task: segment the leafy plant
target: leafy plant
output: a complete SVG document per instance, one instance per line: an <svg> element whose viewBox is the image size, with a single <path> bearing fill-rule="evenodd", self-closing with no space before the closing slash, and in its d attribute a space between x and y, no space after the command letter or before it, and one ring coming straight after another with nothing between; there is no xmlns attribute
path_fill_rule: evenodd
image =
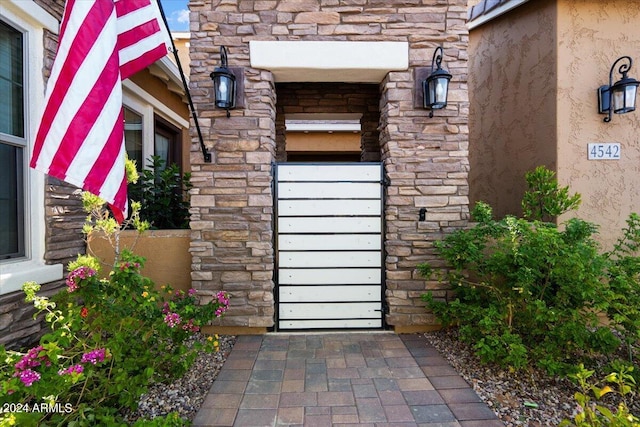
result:
<svg viewBox="0 0 640 427"><path fill-rule="evenodd" d="M194 289L176 292L167 285L157 290L153 282L140 274L145 260L128 250L117 251L114 267L107 279L98 279L99 262L91 256L80 256L68 266L67 288L50 298L39 294L40 286L31 281L22 286L27 299L49 325L50 332L43 336L38 345L24 352L7 351L0 345L0 400L16 410L0 414L0 426L11 425L27 426L32 425L124 425L122 410L135 408L141 395L152 382L163 382L179 376L186 371L201 349L215 351L219 343L211 336L202 343L190 339L202 326L223 315L230 303L225 292L199 297ZM85 193L82 201L89 214L85 228L86 233L97 229L107 234L117 246L120 228L132 223L143 231L149 224L139 219L137 202L132 204L132 217L124 224L118 224L107 213L104 201ZM136 425L185 425L175 414L167 417L164 423L142 420Z"/></svg>
<svg viewBox="0 0 640 427"><path fill-rule="evenodd" d="M625 399L636 394L634 390L637 386L634 378L631 374L634 367L618 363L614 367L614 371L607 375L603 380L595 382L589 381L595 371L588 370L581 364L575 374L571 374L570 378L576 381L580 387L581 391L575 393L574 397L579 406L579 412L574 416L573 421L564 420L560 423L560 427L566 426L585 427L598 427L602 426L613 427L640 427L640 418L630 413ZM609 394L618 394L621 400L616 409L612 410L606 406L597 402ZM591 395L595 396L595 401L591 400Z"/></svg>
<svg viewBox="0 0 640 427"><path fill-rule="evenodd" d="M493 219L491 207L480 201L472 211L472 219L478 222L471 228L454 232L436 244L437 251L451 266L441 278L455 285L456 299L450 302L436 300L430 293L423 296L429 307L444 325L459 324L461 339L471 343L482 360L522 368L534 363L553 373L567 371L576 357L610 353L620 346L619 335L636 344L638 339L639 263L634 254L640 240L640 221L634 215L624 238L612 252L602 254L593 236L598 229L594 224L575 218L569 220L561 228L552 223L509 216L499 220ZM539 168L527 175L530 187L523 202L523 209L530 218L546 218L559 215L578 206L579 195L570 196L567 188L559 188L552 172ZM597 315L609 312L614 328L618 327L622 334L615 335L609 326L602 325ZM435 273L429 264L423 264L417 267L423 276L429 278Z"/></svg>
<svg viewBox="0 0 640 427"><path fill-rule="evenodd" d="M613 250L606 254L609 264L606 274L607 286L604 290L607 303L606 314L611 321L611 325L622 337L629 350L629 359L633 361L633 356L640 343L640 258L636 255L640 246L640 216L634 213L627 220L627 226L623 230L623 235L614 246Z"/></svg>
<svg viewBox="0 0 640 427"><path fill-rule="evenodd" d="M522 203L523 217L530 220L547 221L551 221L561 214L578 208L581 202L581 196L577 194L569 196L568 187L559 188L554 172L542 166L538 166L535 170L526 173L525 178L528 188L523 197Z"/></svg>
<svg viewBox="0 0 640 427"><path fill-rule="evenodd" d="M151 168L143 170L138 181L129 185L129 193L130 199L140 202L140 218L150 223L152 228L159 229L189 229L189 203L188 192L192 187L190 180L191 175L187 173L181 175L177 164L172 164L165 167L165 162L158 156L151 156Z"/></svg>

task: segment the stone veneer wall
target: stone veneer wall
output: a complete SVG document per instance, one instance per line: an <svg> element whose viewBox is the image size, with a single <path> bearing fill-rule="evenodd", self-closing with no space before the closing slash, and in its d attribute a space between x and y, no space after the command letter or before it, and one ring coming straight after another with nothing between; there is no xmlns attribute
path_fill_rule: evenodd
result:
<svg viewBox="0 0 640 427"><path fill-rule="evenodd" d="M45 244L45 261L49 264L55 264L60 263L65 265L79 254L85 253L85 245L81 229L86 215L82 210L82 204L79 196L79 192L76 188L54 178L47 177L45 188L45 221L46 225ZM32 305L24 302L24 295L22 291L0 295L0 343L10 348L19 348L30 344L39 338L45 331L45 325L41 316L33 320L34 309ZM44 62L43 77L45 81L49 76L58 43L57 35L45 31L44 48ZM37 3L55 17L61 19L65 0L36 0ZM65 284L63 280L42 285L42 295L51 295L55 293Z"/></svg>
<svg viewBox="0 0 640 427"><path fill-rule="evenodd" d="M361 161L370 162L380 162L379 134L377 128L379 121L379 98L377 85L369 84L323 83L284 83L276 84L277 104L277 110L276 123L283 123L288 114L298 114L331 113L335 114L350 113L361 114ZM277 132L276 139L276 162L286 161L286 137L284 132Z"/></svg>
<svg viewBox="0 0 640 427"><path fill-rule="evenodd" d="M468 220L468 136L467 59L466 0L191 0L191 86L205 140L213 155L212 164L204 163L194 135L191 157L194 188L192 198L192 284L204 294L226 289L231 295L231 308L221 325L266 328L274 325L273 274L274 266L273 239L272 162L276 160L276 133L281 144L285 119L276 114L276 92L272 72L250 68L249 40L403 41L409 44L409 70L388 73L379 86L379 147L389 181L385 213L386 285L389 308L387 322L398 330L424 329L435 325L435 319L425 311L420 295L428 289L436 290L439 296L447 294L446 286L419 278L415 266L426 260L437 262L432 243L453 229L465 226ZM445 56L442 65L452 73L448 107L429 119L428 112L414 105L415 67L430 67L434 48L443 44ZM229 67L244 67L244 108L232 111L230 118L213 106L212 84L209 74L219 63L220 45L227 46ZM420 207L427 208L426 222L417 222Z"/></svg>

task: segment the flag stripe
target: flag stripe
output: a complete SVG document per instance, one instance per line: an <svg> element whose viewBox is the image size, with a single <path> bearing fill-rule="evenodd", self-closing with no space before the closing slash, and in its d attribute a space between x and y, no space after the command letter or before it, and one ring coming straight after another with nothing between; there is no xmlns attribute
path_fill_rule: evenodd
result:
<svg viewBox="0 0 640 427"><path fill-rule="evenodd" d="M156 0L99 0L87 1L67 0L61 28L59 45L45 96L45 108L36 136L30 166L98 195L112 205L114 215L120 223L126 214L127 206L125 163L124 125L122 107L122 80L146 67L166 55L168 35L161 22L161 17Z"/></svg>
<svg viewBox="0 0 640 427"><path fill-rule="evenodd" d="M129 77L147 66L167 53L168 40L166 32L162 31L161 23L162 19L157 6L153 0L121 0L116 2L119 32L118 43L120 57L122 80Z"/></svg>
<svg viewBox="0 0 640 427"><path fill-rule="evenodd" d="M122 95L120 84L112 85L112 91L101 102L104 108L96 113L94 118L88 116L87 120L91 119L90 128L86 129L87 133L81 136L84 140L74 154L74 157L66 172L66 176L72 179L85 181L89 179L91 169L95 163L100 163L107 167L111 167L113 162L107 162L102 156L102 147L108 139L106 139L108 132L118 128L123 133L122 112L121 103ZM100 179L104 179L108 173L103 173ZM124 168L124 159L121 160ZM113 149L117 152L119 148Z"/></svg>
<svg viewBox="0 0 640 427"><path fill-rule="evenodd" d="M107 65L91 89L86 95L76 114L66 128L66 132L62 138L64 143L58 150L51 162L53 164L48 172L54 176L67 175L68 166L70 167L81 146L91 146L95 144L87 144L86 141L100 141L102 137L86 140L93 127L100 123L94 118L101 112L105 112L104 107L114 86L120 83L118 74L113 71L118 69L117 54L113 54L109 62L115 65ZM107 127L100 130L103 132L111 127ZM77 173L75 178L80 179Z"/></svg>
<svg viewBox="0 0 640 427"><path fill-rule="evenodd" d="M51 100L61 100L66 99L73 80L84 63L86 57L103 26L93 25L94 26L83 25L88 18L95 19L107 12L100 9L105 5L99 2L86 2L80 1L74 10L74 14L70 19L66 20L63 28L76 36L66 37L66 32L60 35L61 40L48 84L48 90L44 100L46 106L37 135L31 162L31 167L36 167L34 159L49 164L53 155L49 149L49 155L40 160L40 154L46 137L49 133L62 106L62 102L51 102ZM79 93L71 91L73 97L81 96L83 91ZM73 55L69 55L72 51L73 45Z"/></svg>
<svg viewBox="0 0 640 427"><path fill-rule="evenodd" d="M129 77L141 70L145 68L139 65L146 63L147 64L155 62L155 60L160 52L164 52L162 56L166 55L166 48L163 46L158 46L153 49L138 57L133 60L129 61L121 66L121 75Z"/></svg>

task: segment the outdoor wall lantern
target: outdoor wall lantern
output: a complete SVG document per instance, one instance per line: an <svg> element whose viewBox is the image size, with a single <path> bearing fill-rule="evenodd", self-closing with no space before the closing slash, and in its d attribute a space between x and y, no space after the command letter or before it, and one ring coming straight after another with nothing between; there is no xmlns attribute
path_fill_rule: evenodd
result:
<svg viewBox="0 0 640 427"><path fill-rule="evenodd" d="M441 67L443 52L442 46L438 46L435 50L433 56L430 75L423 81L423 88L424 108L431 110L429 117L433 117L433 110L445 108L447 104L448 86L450 80L452 76L449 72ZM434 70L434 65L438 67Z"/></svg>
<svg viewBox="0 0 640 427"><path fill-rule="evenodd" d="M231 117L229 110L235 108L236 104L236 77L227 66L227 52L225 46L221 46L221 66L214 69L210 76L213 81L215 106L219 108L227 110L227 117Z"/></svg>
<svg viewBox="0 0 640 427"><path fill-rule="evenodd" d="M627 76L628 71L632 68L632 59L628 56L622 56L615 61L610 69L609 78L609 86L605 85L598 88L598 113L608 115L604 118L604 122L610 122L612 118L612 113L622 114L634 111L635 107L637 89L640 82ZM622 61L629 61L621 64L617 71L622 75L622 78L614 84L613 81L613 75L616 65Z"/></svg>

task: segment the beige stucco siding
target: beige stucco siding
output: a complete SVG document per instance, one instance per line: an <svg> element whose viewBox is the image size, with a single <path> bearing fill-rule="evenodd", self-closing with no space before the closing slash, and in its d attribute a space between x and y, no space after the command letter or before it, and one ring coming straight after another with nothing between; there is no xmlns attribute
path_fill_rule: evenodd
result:
<svg viewBox="0 0 640 427"><path fill-rule="evenodd" d="M607 250L620 234L621 229L630 212L640 212L640 137L640 111L622 115L614 115L610 123L604 123L602 115L597 114L597 102L596 89L601 85L608 84L609 69L619 56L628 55L635 61L628 75L640 80L640 3L625 1L602 2L597 0L575 2L570 0L558 1L558 72L559 91L558 102L558 175L561 182L582 194L583 201L577 215L601 225L599 239ZM603 143L616 142L621 144L621 160L596 161L587 159L587 145L591 142ZM616 71L614 75L614 83L621 77Z"/></svg>
<svg viewBox="0 0 640 427"><path fill-rule="evenodd" d="M472 205L480 200L490 203L494 208L497 216L520 213L520 201L525 188L524 173L541 164L553 169L556 165L556 71L555 67L556 47L556 12L555 2L546 0L528 3L470 32L469 68L470 126L470 200Z"/></svg>

